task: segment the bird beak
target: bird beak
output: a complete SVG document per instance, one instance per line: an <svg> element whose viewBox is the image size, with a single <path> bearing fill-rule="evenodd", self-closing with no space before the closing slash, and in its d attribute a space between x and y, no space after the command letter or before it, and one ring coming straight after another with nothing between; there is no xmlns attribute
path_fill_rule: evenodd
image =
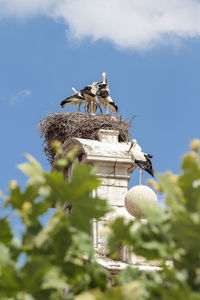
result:
<svg viewBox="0 0 200 300"><path fill-rule="evenodd" d="M130 151L133 146L132 142L128 151L129 154Z"/></svg>

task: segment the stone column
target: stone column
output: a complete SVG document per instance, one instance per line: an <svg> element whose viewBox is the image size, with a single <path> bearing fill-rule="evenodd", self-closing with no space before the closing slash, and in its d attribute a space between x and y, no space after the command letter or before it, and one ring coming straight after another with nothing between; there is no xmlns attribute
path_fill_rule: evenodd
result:
<svg viewBox="0 0 200 300"><path fill-rule="evenodd" d="M128 187L128 183L130 179L129 173L129 169L133 170L137 167L134 163L130 153L127 153L131 143L118 142L119 131L101 129L98 134L98 140L94 140L74 138L63 144L63 148L64 154L75 146L79 146L81 150L81 162L95 166L97 170L96 176L101 179L101 183L97 190L93 191L93 195L103 199L107 199L109 204L113 210L112 212L107 214L102 220L98 221L94 220L92 225L93 227L93 244L99 256L104 256L105 254L106 244L103 236L103 232L106 228L107 224L118 216L123 216L127 219L134 219L126 210L124 202ZM128 250L124 247L122 247L120 260L127 262L129 257ZM70 178L70 169L68 169L65 174L66 178Z"/></svg>

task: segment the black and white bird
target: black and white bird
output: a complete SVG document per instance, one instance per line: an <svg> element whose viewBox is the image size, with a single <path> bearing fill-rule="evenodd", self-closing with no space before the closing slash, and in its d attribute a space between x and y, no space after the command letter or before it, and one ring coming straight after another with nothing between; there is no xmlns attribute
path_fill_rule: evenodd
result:
<svg viewBox="0 0 200 300"><path fill-rule="evenodd" d="M97 90L96 86L98 82L93 82L92 85L88 85L82 89L78 92L75 88L72 88L75 94L63 100L60 105L63 107L73 105L78 105L78 112L80 112L80 107L83 103L84 107L84 111L86 114L86 105L88 105L88 112L91 113L96 112L97 107L99 107L101 111L100 105L97 101L96 95L97 91Z"/></svg>
<svg viewBox="0 0 200 300"><path fill-rule="evenodd" d="M97 87L98 82L93 82L92 85L88 85L84 87L84 88L80 90L81 95L82 94L86 101L88 106L88 112L91 113L95 113L97 109L98 106L101 112L101 108L99 103L98 102L96 97L97 93Z"/></svg>
<svg viewBox="0 0 200 300"><path fill-rule="evenodd" d="M97 95L101 104L103 105L104 109L106 109L106 113L108 113L108 109L113 112L117 112L118 111L118 107L117 106L114 102L110 96L110 92L106 77L106 73L102 73L103 81L98 84Z"/></svg>
<svg viewBox="0 0 200 300"><path fill-rule="evenodd" d="M141 147L137 144L137 140L135 139L133 139L131 143L130 147L128 151L129 152L131 151L132 156L135 163L139 166L140 170L143 170L147 172L152 176L154 177L154 170L150 159L154 157L153 156L149 154L143 153Z"/></svg>
<svg viewBox="0 0 200 300"><path fill-rule="evenodd" d="M72 88L75 92L76 93L71 96L63 100L60 104L62 107L62 108L66 106L74 105L78 105L78 112L80 112L80 108L81 104L84 104L84 108L85 110L86 104L87 102L85 98L81 92L77 92L74 88Z"/></svg>

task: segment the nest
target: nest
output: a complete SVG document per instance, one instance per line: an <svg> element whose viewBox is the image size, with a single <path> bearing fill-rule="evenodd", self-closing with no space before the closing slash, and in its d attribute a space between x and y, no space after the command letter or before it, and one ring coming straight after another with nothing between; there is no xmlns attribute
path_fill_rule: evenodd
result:
<svg viewBox="0 0 200 300"><path fill-rule="evenodd" d="M40 121L40 129L41 137L44 137L44 152L47 157L48 161L52 164L54 159L55 154L51 146L51 143L56 140L60 141L62 145L65 141L75 137L78 138L97 140L97 134L100 129L119 130L119 142L128 142L130 136L129 129L128 129L131 125L118 116L114 116L110 114L101 114L93 115L74 112L72 113L54 113L49 115L44 119Z"/></svg>

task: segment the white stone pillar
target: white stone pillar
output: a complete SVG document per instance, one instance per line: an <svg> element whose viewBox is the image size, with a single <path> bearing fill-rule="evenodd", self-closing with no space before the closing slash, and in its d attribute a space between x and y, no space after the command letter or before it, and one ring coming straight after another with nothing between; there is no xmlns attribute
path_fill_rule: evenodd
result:
<svg viewBox="0 0 200 300"><path fill-rule="evenodd" d="M98 134L98 140L94 140L74 138L63 144L63 155L75 146L79 146L81 150L81 162L83 162L95 166L97 170L96 176L101 179L101 183L97 190L93 191L93 195L103 199L107 199L109 204L113 210L112 212L107 214L102 220L98 221L94 220L92 225L93 227L93 244L98 254L103 256L105 253L106 245L105 240L102 234L109 222L118 216L123 216L127 219L134 219L126 210L124 202L128 187L128 183L130 178L129 173L129 169L132 168L133 170L137 167L134 163L130 153L127 152L130 147L130 143L118 142L119 132L114 130L107 130L101 129ZM128 252L125 246L121 248L121 261L128 261ZM70 179L70 173L65 177ZM66 172L70 172L69 168Z"/></svg>

